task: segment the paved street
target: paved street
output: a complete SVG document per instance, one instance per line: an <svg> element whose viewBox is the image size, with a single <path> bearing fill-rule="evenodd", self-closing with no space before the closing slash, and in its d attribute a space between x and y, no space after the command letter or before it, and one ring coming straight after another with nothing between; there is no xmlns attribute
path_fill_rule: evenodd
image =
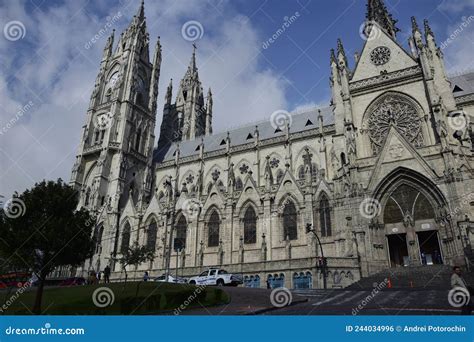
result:
<svg viewBox="0 0 474 342"><path fill-rule="evenodd" d="M395 290L384 290L371 297L372 291L368 290L324 290L320 289L292 290L292 305L283 308L275 309L270 301L271 290L242 288L224 288L232 297L231 304L217 307L187 310L181 314L190 315L241 315L250 314L273 315L402 315L452 315L459 314L460 310L452 307L448 302L447 297L448 291L444 290L401 289Z"/></svg>
<svg viewBox="0 0 474 342"><path fill-rule="evenodd" d="M279 315L351 315L355 314L360 315L442 315L457 314L461 311L454 308L448 303L446 290L423 290L419 289L405 290L387 290L379 292L372 297L372 291L366 290L326 290L313 289L309 290L293 290L293 300L297 300L303 298L307 298L308 302L292 306L286 307L281 309L267 312L264 314Z"/></svg>

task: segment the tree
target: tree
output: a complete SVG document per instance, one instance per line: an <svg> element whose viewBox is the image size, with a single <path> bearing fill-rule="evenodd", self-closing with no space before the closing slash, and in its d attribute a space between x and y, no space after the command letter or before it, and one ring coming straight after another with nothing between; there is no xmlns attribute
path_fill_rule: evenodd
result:
<svg viewBox="0 0 474 342"><path fill-rule="evenodd" d="M144 262L148 261L152 261L155 257L153 249L146 246L140 246L136 240L133 245L128 247L124 249L121 256L116 260L120 263L125 274L125 281L127 281L128 276L126 267L130 265L138 265Z"/></svg>
<svg viewBox="0 0 474 342"><path fill-rule="evenodd" d="M90 223L94 220L85 209L77 210L78 199L77 191L59 179L55 182L51 181L38 183L32 188L19 195L15 194L12 200L12 205L20 204L21 213L17 211L12 216L8 208L0 213L0 256L12 267L25 270L30 270L38 275L38 284L33 312L40 315L43 290L47 275L56 268L62 266L79 266L88 258L92 256L93 250L92 227Z"/></svg>

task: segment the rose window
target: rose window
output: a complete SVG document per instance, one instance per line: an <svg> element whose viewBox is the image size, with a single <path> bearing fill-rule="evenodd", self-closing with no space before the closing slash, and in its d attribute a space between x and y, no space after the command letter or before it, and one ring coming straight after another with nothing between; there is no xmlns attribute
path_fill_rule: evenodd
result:
<svg viewBox="0 0 474 342"><path fill-rule="evenodd" d="M387 137L390 127L394 126L402 136L406 138L410 143L416 147L422 146L423 142L423 137L420 119L416 109L413 104L406 99L399 96L386 96L381 102L377 103L375 107L372 111L367 122L368 126L368 134L371 141L373 152L378 153L382 147Z"/></svg>

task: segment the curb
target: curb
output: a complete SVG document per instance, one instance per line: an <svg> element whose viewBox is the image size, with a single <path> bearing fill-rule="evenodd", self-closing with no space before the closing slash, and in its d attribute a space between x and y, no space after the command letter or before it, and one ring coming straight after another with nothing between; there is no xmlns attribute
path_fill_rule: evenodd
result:
<svg viewBox="0 0 474 342"><path fill-rule="evenodd" d="M291 306L292 306L304 303L309 301L309 299L305 299L293 301L289 304L283 307L279 307L271 306L273 307L268 307L250 312L243 314L246 315L256 315L268 312L277 310Z"/></svg>

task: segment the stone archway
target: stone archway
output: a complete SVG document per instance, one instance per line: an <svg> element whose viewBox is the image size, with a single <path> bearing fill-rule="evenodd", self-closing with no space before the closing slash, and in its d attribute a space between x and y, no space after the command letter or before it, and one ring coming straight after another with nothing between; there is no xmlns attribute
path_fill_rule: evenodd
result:
<svg viewBox="0 0 474 342"><path fill-rule="evenodd" d="M448 207L444 196L439 187L426 177L415 171L401 167L393 171L383 179L374 191L374 197L380 204L379 222L383 228L380 232L385 241L387 260L388 265L392 267L418 265L426 265L446 263L446 258L450 257L449 252L453 247L453 231L450 223L443 223L440 218L440 214Z"/></svg>

